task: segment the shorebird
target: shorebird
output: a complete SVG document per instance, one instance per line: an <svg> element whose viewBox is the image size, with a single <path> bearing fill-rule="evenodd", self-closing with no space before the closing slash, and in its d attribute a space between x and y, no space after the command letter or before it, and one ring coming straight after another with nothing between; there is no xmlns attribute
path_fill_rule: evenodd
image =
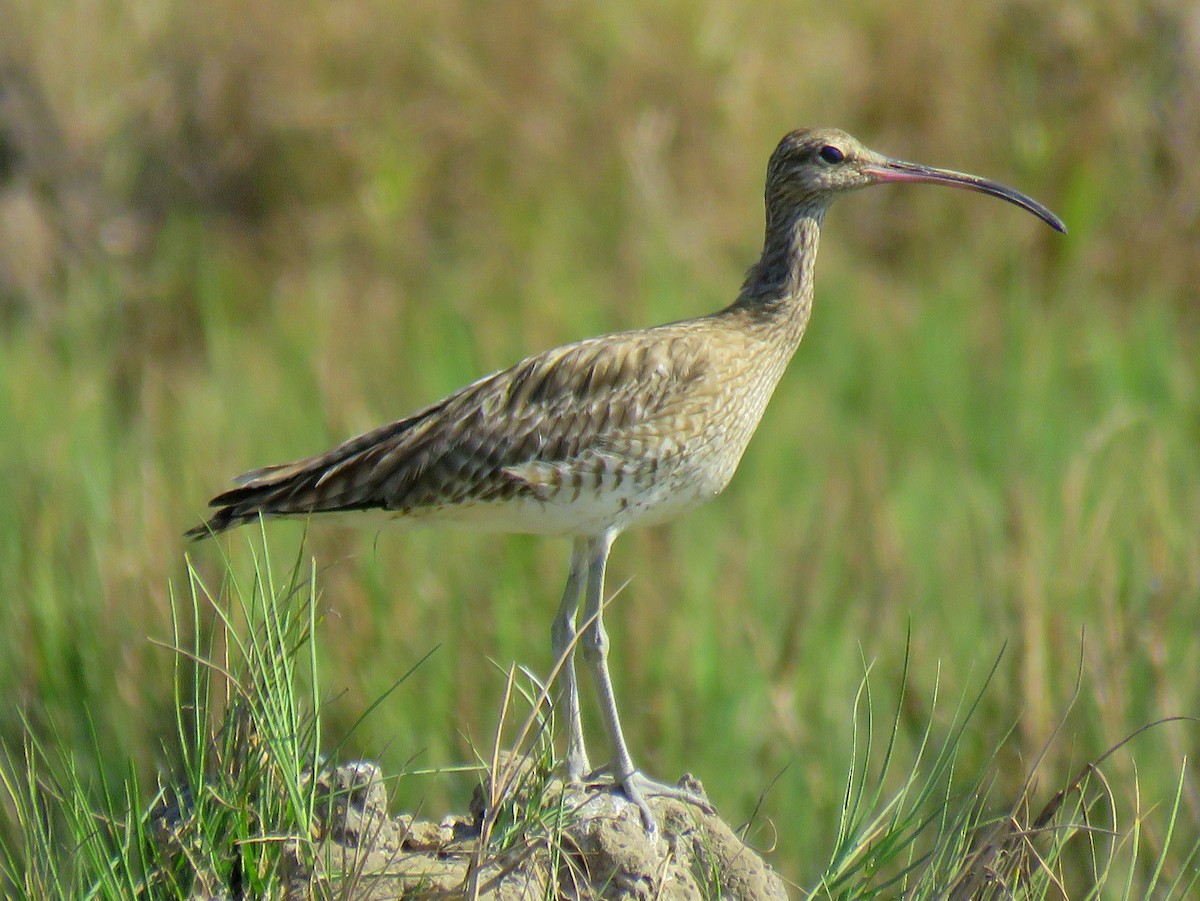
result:
<svg viewBox="0 0 1200 901"><path fill-rule="evenodd" d="M814 264L822 221L835 198L858 187L895 182L921 182L970 189L1009 201L1064 233L1062 220L1026 194L977 176L893 159L870 150L841 130L808 128L785 135L769 159L765 188L766 228L761 259L749 270L736 301L717 313L654 327L591 338L548 350L474 382L429 407L346 441L324 454L253 470L235 479L237 486L212 499L213 517L186 534L197 539L265 517L311 517L353 513L358 520L406 525L449 524L495 531L567 536L573 539L568 579L551 630L553 653L559 661L568 728L567 778L581 782L603 774L637 806L648 832L656 829L647 796L672 796L710 809L707 801L681 788L652 781L635 767L623 735L607 661L610 645L603 623L605 569L613 539L628 527L662 522L719 494L729 482L771 396L805 331L812 305ZM612 755L607 766L594 773L585 747L574 658L576 642L596 688ZM584 626L577 637L580 597Z"/></svg>

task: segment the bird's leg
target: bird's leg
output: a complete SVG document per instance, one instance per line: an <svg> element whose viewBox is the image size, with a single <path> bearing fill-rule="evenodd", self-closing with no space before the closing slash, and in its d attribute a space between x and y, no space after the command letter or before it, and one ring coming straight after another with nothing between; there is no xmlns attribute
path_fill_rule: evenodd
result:
<svg viewBox="0 0 1200 901"><path fill-rule="evenodd" d="M576 538L572 548L569 574L561 602L553 622L551 632L553 654L559 670L565 696L568 728L567 775L570 782L581 782L591 769L584 742L577 677L574 662L576 639L576 617L588 563L588 541L583 538Z"/></svg>
<svg viewBox="0 0 1200 901"><path fill-rule="evenodd" d="M613 779L623 790L627 798L639 808L646 831L654 833L657 827L645 796L666 796L694 804L709 812L714 809L704 798L680 788L651 780L635 768L623 735L607 661L609 639L603 625L604 579L607 558L616 533L610 532L589 541L588 581L585 598L583 634L581 640L581 653L590 669L599 697L601 711L612 747L613 757L608 769Z"/></svg>

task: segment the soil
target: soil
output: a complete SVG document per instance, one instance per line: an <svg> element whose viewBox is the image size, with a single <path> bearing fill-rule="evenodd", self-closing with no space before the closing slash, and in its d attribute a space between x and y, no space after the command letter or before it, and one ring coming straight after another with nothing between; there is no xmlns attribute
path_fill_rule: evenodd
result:
<svg viewBox="0 0 1200 901"><path fill-rule="evenodd" d="M337 898L358 901L477 897L481 899L621 899L627 901L714 899L787 899L784 881L715 814L669 798L649 799L660 828L654 835L647 834L636 807L609 786L571 786L554 777L537 777L530 767L516 768L515 788L489 813L485 798L494 786L480 786L468 815L451 815L436 823L406 815L390 816L383 776L375 763L359 762L331 768L318 777L320 815L315 855L311 847L289 849L288 900ZM686 776L683 786L698 794L704 789ZM529 813L529 824L514 828L513 819Z"/></svg>

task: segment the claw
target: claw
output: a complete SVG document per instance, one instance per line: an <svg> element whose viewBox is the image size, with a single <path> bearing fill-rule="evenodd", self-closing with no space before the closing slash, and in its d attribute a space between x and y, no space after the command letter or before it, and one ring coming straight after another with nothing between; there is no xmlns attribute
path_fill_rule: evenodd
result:
<svg viewBox="0 0 1200 901"><path fill-rule="evenodd" d="M664 797L697 807L707 814L715 814L716 810L709 800L699 793L677 785L672 785L651 779L637 769L618 779L613 779L609 768L605 767L588 774L581 780L587 784L613 789L619 788L628 800L638 808L644 827L649 835L654 835L658 829L657 821L648 802L649 798Z"/></svg>

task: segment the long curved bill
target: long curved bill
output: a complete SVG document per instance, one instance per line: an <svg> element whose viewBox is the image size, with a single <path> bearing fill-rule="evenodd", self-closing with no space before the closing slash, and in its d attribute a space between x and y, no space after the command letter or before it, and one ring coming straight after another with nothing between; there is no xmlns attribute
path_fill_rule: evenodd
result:
<svg viewBox="0 0 1200 901"><path fill-rule="evenodd" d="M1066 233L1067 229L1062 220L1045 206L1017 190L974 175L887 158L865 164L861 171L881 182L917 182L944 185L972 190L1005 200L1035 215L1059 232Z"/></svg>

